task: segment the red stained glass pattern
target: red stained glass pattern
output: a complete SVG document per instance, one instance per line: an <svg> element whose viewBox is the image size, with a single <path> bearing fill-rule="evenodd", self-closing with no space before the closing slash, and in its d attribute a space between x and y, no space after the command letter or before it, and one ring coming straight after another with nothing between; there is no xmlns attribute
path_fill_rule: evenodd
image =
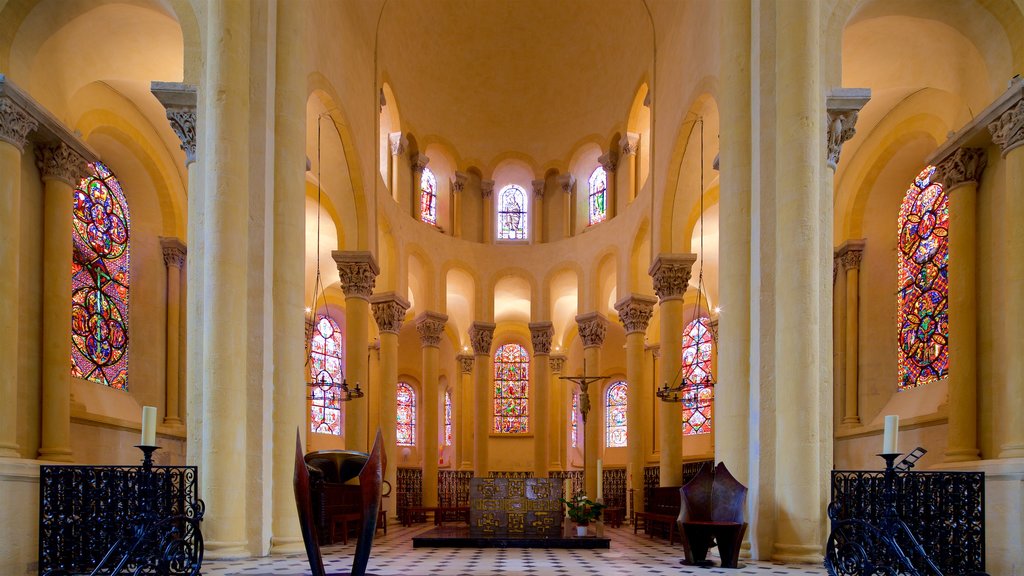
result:
<svg viewBox="0 0 1024 576"><path fill-rule="evenodd" d="M603 167L598 166L593 172L589 180L589 224L592 225L604 221L607 217L607 175Z"/></svg>
<svg viewBox="0 0 1024 576"><path fill-rule="evenodd" d="M319 316L314 326L310 349L310 370L312 379L316 384L312 389L312 399L310 417L310 432L340 436L343 430L340 394L340 387L343 377L343 343L340 327L330 316Z"/></svg>
<svg viewBox="0 0 1024 576"><path fill-rule="evenodd" d="M579 410L578 399L578 395L574 393L572 403L570 414L571 426L571 447L576 448L578 447L578 425L577 423L578 419L577 415Z"/></svg>
<svg viewBox="0 0 1024 576"><path fill-rule="evenodd" d="M524 347L518 344L507 344L498 348L494 358L494 431L498 433L528 433L529 355Z"/></svg>
<svg viewBox="0 0 1024 576"><path fill-rule="evenodd" d="M445 403L444 407L445 411L445 446L451 446L453 441L452 402L450 392L451 391L445 390Z"/></svg>
<svg viewBox="0 0 1024 576"><path fill-rule="evenodd" d="M612 384L606 391L605 402L606 447L627 447L627 383L621 381Z"/></svg>
<svg viewBox="0 0 1024 576"><path fill-rule="evenodd" d="M711 379L711 357L713 341L709 320L703 317L691 321L685 329L682 344L682 378L687 385L683 391L683 435L705 434L711 432L711 424L713 389L710 385Z"/></svg>
<svg viewBox="0 0 1024 576"><path fill-rule="evenodd" d="M416 439L416 393L408 383L400 382L397 387L397 445L402 446L414 446Z"/></svg>
<svg viewBox="0 0 1024 576"><path fill-rule="evenodd" d="M528 221L527 210L527 195L523 189L515 185L509 185L502 189L498 197L498 226L498 239L505 240L525 240L527 236L527 225Z"/></svg>
<svg viewBox="0 0 1024 576"><path fill-rule="evenodd" d="M420 187L420 212L422 221L433 225L437 225L437 206L436 179L429 168L424 168L422 172Z"/></svg>
<svg viewBox="0 0 1024 576"><path fill-rule="evenodd" d="M898 383L900 391L937 380L945 376L948 370L948 239L949 213L948 196L941 184L931 181L935 171L935 166L929 166L920 173L906 192L901 207L898 222L898 306L897 315L898 337Z"/></svg>
<svg viewBox="0 0 1024 576"><path fill-rule="evenodd" d="M88 165L89 174L83 178L73 193L72 322L71 376L85 379L117 389L127 390L129 326L130 246L130 218L126 199L117 179L104 164L97 162Z"/></svg>

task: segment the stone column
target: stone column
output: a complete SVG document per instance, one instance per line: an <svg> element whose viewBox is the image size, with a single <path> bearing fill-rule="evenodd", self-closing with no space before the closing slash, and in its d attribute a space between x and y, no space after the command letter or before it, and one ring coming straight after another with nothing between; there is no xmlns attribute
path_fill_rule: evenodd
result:
<svg viewBox="0 0 1024 576"><path fill-rule="evenodd" d="M548 469L559 470L565 470L568 465L567 460L563 461L563 456L566 452L568 428L567 430L568 421L566 411L571 404L566 405L566 397L565 388L573 386L557 377L562 373L565 360L565 355L556 354L549 356L549 367L552 383L547 396L549 404L555 409L549 411L549 430L555 431L549 435L549 454L551 461Z"/></svg>
<svg viewBox="0 0 1024 576"><path fill-rule="evenodd" d="M531 395L534 412L530 419L533 423L534 451L534 477L543 478L549 475L550 400L551 376L549 360L552 339L554 332L553 324L549 321L529 323L534 359L534 376L533 381L534 391Z"/></svg>
<svg viewBox="0 0 1024 576"><path fill-rule="evenodd" d="M558 184L563 193L562 200L563 210L562 237L567 238L572 236L575 225L576 207L573 201L573 191L575 183L575 177L571 174L565 174L558 177Z"/></svg>
<svg viewBox="0 0 1024 576"><path fill-rule="evenodd" d="M73 462L70 434L70 374L68 363L71 356L71 339L72 277L71 273L73 221L74 187L85 174L86 161L64 142L39 147L37 160L44 184L43 287L42 341L41 432L40 459L64 462Z"/></svg>
<svg viewBox="0 0 1024 576"><path fill-rule="evenodd" d="M438 496L438 486L439 436L440 432L439 421L440 392L438 383L439 373L439 347L448 316L437 312L425 311L418 316L415 322L420 338L422 354L422 376L423 396L422 407L423 421L423 506L437 506Z"/></svg>
<svg viewBox="0 0 1024 576"><path fill-rule="evenodd" d="M21 158L28 134L37 128L38 124L24 109L8 98L2 97L0 101L0 264L5 272L0 277L0 327L0 364L8 368L0 372L0 397L5 399L0 405L0 457L21 457L20 448L17 440L18 424L18 372L14 367L18 366L19 304L20 290L19 281L20 235ZM60 364L68 369L68 359ZM67 310L70 317L70 306Z"/></svg>
<svg viewBox="0 0 1024 576"><path fill-rule="evenodd" d="M544 179L532 180L534 199L530 207L532 213L530 217L532 230L530 237L533 243L540 243L544 241L544 226L545 222L544 211L544 204L543 200L544 196L545 183Z"/></svg>
<svg viewBox="0 0 1024 576"><path fill-rule="evenodd" d="M452 213L452 224L453 236L457 238L462 238L464 234L463 225L465 217L465 208L463 204L464 200L463 192L469 177L466 173L456 171L455 178L452 182L452 186L453 198L451 199Z"/></svg>
<svg viewBox="0 0 1024 576"><path fill-rule="evenodd" d="M469 421L474 409L472 376L474 360L473 354L460 354L456 357L459 367L460 381L458 397L455 401L455 427L457 446L457 457L455 462L458 470L473 470L472 454L474 430Z"/></svg>
<svg viewBox="0 0 1024 576"><path fill-rule="evenodd" d="M392 194L397 202L402 213L412 214L412 192L411 171L406 168L409 164L407 158L408 140L400 131L389 134L390 151L392 156L391 162Z"/></svg>
<svg viewBox="0 0 1024 576"><path fill-rule="evenodd" d="M957 359L949 363L948 422L947 447L944 458L948 462L975 460L979 459L977 416L977 321L977 196L980 179L988 161L982 148L959 148L937 166L936 180L943 183L949 197L949 260L955 264L949 268L948 296L949 300L949 357Z"/></svg>
<svg viewBox="0 0 1024 576"><path fill-rule="evenodd" d="M596 497L597 479L597 459L603 449L601 420L595 416L600 413L601 394L605 381L598 381L590 384L586 395L580 395L581 412L591 411L583 419L585 451L584 472L586 494L592 498ZM608 320L597 311L575 316L580 337L583 344L586 375L601 375L600 351L607 331Z"/></svg>
<svg viewBox="0 0 1024 576"><path fill-rule="evenodd" d="M606 172L606 180L607 184L606 197L606 206L607 214L606 219L610 219L617 214L616 206L618 201L618 188L616 182L616 173L618 162L618 150L612 150L598 157L599 164L603 167ZM588 214L589 212L589 203L588 205Z"/></svg>
<svg viewBox="0 0 1024 576"><path fill-rule="evenodd" d="M373 315L380 334L380 420L384 452L389 464L385 471L385 479L392 488L391 503L397 502L397 432L397 394L398 372L398 338L406 313L410 305L406 299L392 291L371 296ZM392 517L397 509L393 503L391 510Z"/></svg>
<svg viewBox="0 0 1024 576"><path fill-rule="evenodd" d="M203 276L203 372L200 386L204 388L202 426L204 436L199 490L208 507L203 523L206 557L220 560L250 556L246 492L239 481L259 472L247 469L246 426L249 389L246 340L237 336L249 330L246 298L239 297L248 287L249 153L249 106L250 5L244 3L216 0L208 3L206 68L204 81L205 143L210 144L205 157L207 178L203 210L204 262L192 270Z"/></svg>
<svg viewBox="0 0 1024 576"><path fill-rule="evenodd" d="M373 340L368 346L368 353L369 363L368 368L369 380L365 385L365 391L368 407L367 429L370 436L375 437L376 430L381 427L381 390L380 367L380 340ZM372 296L371 298L371 312L372 308Z"/></svg>
<svg viewBox="0 0 1024 576"><path fill-rule="evenodd" d="M846 320L846 281L845 274L840 275L843 265L839 250L835 250L833 261L833 379L834 385L833 396L834 408L833 419L836 423L841 422L844 415L844 401L846 386L845 376L846 354L845 324Z"/></svg>
<svg viewBox="0 0 1024 576"><path fill-rule="evenodd" d="M838 251L844 273L845 291L844 338L845 342L844 361L844 408L842 424L856 425L860 423L858 404L859 400L859 269L865 244L863 240L852 240L843 244Z"/></svg>
<svg viewBox="0 0 1024 576"><path fill-rule="evenodd" d="M643 469L645 460L644 425L641 409L643 403L642 394L643 388L651 384L643 378L644 370L644 339L657 299L653 297L639 294L627 294L614 305L626 332L627 427L627 443L628 451L627 474L627 489L633 489L635 494L643 494Z"/></svg>
<svg viewBox="0 0 1024 576"><path fill-rule="evenodd" d="M367 359L361 351L367 350L369 342L369 299L372 294L379 268L372 254L367 251L333 251L332 255L338 266L341 285L345 296L346 337L348 349L359 353L345 355L345 378L350 388L367 382ZM358 399L345 404L345 447L349 450L368 451L367 434L367 402Z"/></svg>
<svg viewBox="0 0 1024 576"><path fill-rule="evenodd" d="M410 195L410 202L412 210L411 216L416 220L422 221L421 200L421 182L423 171L427 166L429 162L429 158L425 155L421 154L417 154L410 157L410 164L412 180L411 185L411 189L405 192Z"/></svg>
<svg viewBox="0 0 1024 576"><path fill-rule="evenodd" d="M166 345L165 383L166 402L164 424L171 426L181 426L180 402L180 380L179 376L180 356L181 283L181 272L185 265L187 251L185 245L180 239L173 237L161 237L160 241L167 273Z"/></svg>
<svg viewBox="0 0 1024 576"><path fill-rule="evenodd" d="M659 299L661 363L656 388L667 382L671 386L680 385L676 380L682 360L683 312L683 298L689 282L692 266L696 259L696 254L675 254L663 253L656 257L648 270L652 277L654 290ZM681 402L657 402L659 414L658 434L660 446L660 486L677 486L682 484L682 415Z"/></svg>
<svg viewBox="0 0 1024 576"><path fill-rule="evenodd" d="M496 229L496 212L494 196L494 190L495 182L492 180L481 180L481 193L482 197L484 230L483 237L483 243L488 244L493 244L497 236Z"/></svg>
<svg viewBox="0 0 1024 576"><path fill-rule="evenodd" d="M484 477L489 475L488 445L490 434L493 427L493 415L491 381L491 348L495 323L473 322L469 330L469 334L475 357L474 371L474 392L475 396L474 419L474 453L473 457L474 477Z"/></svg>
<svg viewBox="0 0 1024 576"><path fill-rule="evenodd" d="M631 201L635 199L639 191L639 183L637 162L640 139L640 133L628 132L619 140L620 164L624 165L624 186L617 200L617 210L620 214Z"/></svg>

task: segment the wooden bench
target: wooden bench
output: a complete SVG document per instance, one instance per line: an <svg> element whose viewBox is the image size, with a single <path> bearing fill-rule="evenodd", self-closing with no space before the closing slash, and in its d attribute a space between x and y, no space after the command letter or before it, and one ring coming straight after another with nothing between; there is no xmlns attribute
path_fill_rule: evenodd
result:
<svg viewBox="0 0 1024 576"><path fill-rule="evenodd" d="M642 512L638 511L634 513L634 532L636 534L642 522L644 532L652 537L657 534L668 538L670 544L674 543L677 532L677 522L680 511L680 487L658 487L649 490L647 501L648 509Z"/></svg>
<svg viewBox="0 0 1024 576"><path fill-rule="evenodd" d="M611 506L613 507L608 507L603 510L603 516L604 520L609 526L617 528L621 526L625 515L625 509L622 507Z"/></svg>

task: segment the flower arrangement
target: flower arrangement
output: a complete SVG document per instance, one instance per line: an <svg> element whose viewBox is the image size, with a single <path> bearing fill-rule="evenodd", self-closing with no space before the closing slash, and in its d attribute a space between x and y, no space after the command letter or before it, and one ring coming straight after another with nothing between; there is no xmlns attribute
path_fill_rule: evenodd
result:
<svg viewBox="0 0 1024 576"><path fill-rule="evenodd" d="M570 500L560 498L559 500L567 506L568 514L569 518L575 522L580 526L586 526L591 522L596 521L601 515L601 511L606 507L603 503L595 502L589 499L584 493L580 492Z"/></svg>

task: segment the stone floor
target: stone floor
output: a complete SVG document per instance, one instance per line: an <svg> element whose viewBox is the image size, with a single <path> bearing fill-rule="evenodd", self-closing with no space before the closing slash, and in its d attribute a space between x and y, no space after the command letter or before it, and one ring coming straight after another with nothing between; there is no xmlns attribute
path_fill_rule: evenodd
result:
<svg viewBox="0 0 1024 576"><path fill-rule="evenodd" d="M746 561L745 569L731 570L716 568L696 568L681 566L677 561L683 556L680 545L669 546L666 541L633 534L631 527L606 530L612 541L610 550L524 549L456 549L412 548L411 538L432 528L429 524L420 524L410 527L390 526L386 537L379 533L374 545L368 572L380 576L405 575L521 575L525 576L552 575L556 576L622 574L636 575L659 574L750 574L765 575L788 574L827 574L821 565L789 565L767 562ZM235 561L205 561L202 573L207 576L234 576L309 575L309 568L304 556L290 555ZM348 544L323 547L326 569L329 574L351 571L351 556L355 548L354 539Z"/></svg>

